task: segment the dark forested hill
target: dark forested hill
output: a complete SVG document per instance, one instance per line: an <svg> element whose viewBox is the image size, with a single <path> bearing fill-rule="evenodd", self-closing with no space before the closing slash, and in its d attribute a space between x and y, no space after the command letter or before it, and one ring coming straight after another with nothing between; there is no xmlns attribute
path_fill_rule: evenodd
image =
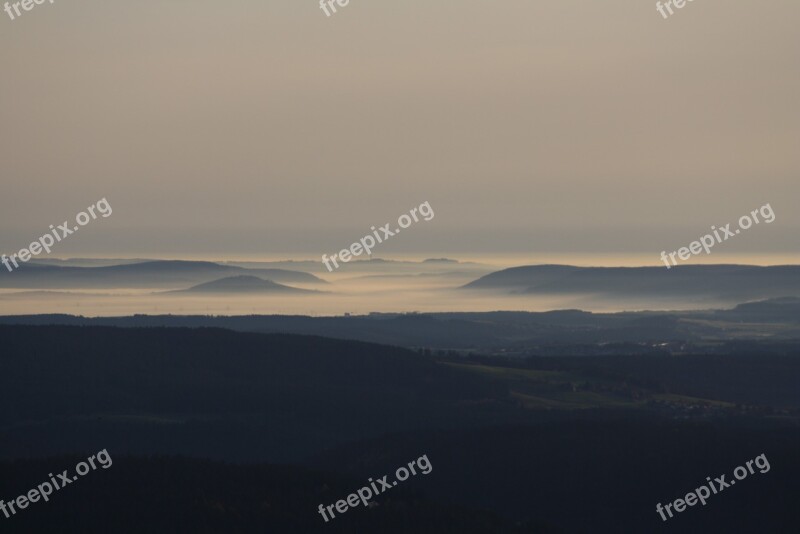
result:
<svg viewBox="0 0 800 534"><path fill-rule="evenodd" d="M541 525L524 525L499 518L496 514L452 505L444 505L397 487L389 496L378 496L369 509L358 507L325 523L318 512L318 505L334 503L364 486L366 479L316 472L298 467L262 465L240 466L180 457L158 457L150 458L114 457L110 450L114 463L109 469L94 471L52 495L47 503L40 500L7 519L0 513L0 532L32 534L110 534L177 533L208 534L319 533L363 533L482 534L509 533L558 534L561 530ZM0 495L9 498L46 480L49 472L58 473L86 458L59 457L54 459L0 462Z"/></svg>
<svg viewBox="0 0 800 534"><path fill-rule="evenodd" d="M246 333L214 328L124 328L93 326L3 326L0 330L0 500L14 498L77 461L49 457L108 449L116 461L111 468L91 473L57 494L59 501L33 506L15 523L0 517L1 531L50 532L56 523L62 532L322 532L568 532L572 533L709 532L797 532L800 526L793 504L800 496L796 481L800 474L800 398L797 394L800 359L786 351L761 353L757 343L731 344L727 354L504 358L492 356L441 356L381 345L308 336ZM324 523L316 511L317 504L331 504L423 454L431 460L431 473L405 481L371 508L348 511L341 522ZM654 505L682 497L709 477L727 473L763 453L772 467L665 524L657 516ZM584 316L566 311L562 321L583 322ZM202 462L197 459L225 460L237 465ZM148 455L182 455L152 459Z"/></svg>
<svg viewBox="0 0 800 534"><path fill-rule="evenodd" d="M470 402L504 403L508 392L493 381L439 364L405 349L312 337L239 333L216 329L127 329L96 327L4 327L0 328L0 398L6 409L0 412L0 458L26 453L66 452L85 444L91 434L109 434L116 449L134 452L184 452L231 459L272 460L298 459L305 453L346 440L451 421L459 413L475 418L459 407ZM64 430L58 442L35 439L55 428Z"/></svg>

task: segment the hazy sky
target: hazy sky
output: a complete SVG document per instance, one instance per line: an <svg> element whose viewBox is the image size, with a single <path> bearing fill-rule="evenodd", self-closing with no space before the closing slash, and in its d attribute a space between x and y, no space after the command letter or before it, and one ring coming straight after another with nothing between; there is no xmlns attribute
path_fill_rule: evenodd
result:
<svg viewBox="0 0 800 534"><path fill-rule="evenodd" d="M719 253L796 253L798 249L800 181L800 42L798 1L695 0L666 21L657 13L654 2L563 0L550 2L462 0L352 1L329 19L314 0L182 1L57 1L40 5L13 21L0 11L0 250L10 254L104 196L115 211L60 244L53 256L76 254L224 255L331 254L427 200L435 210L435 220L415 225L376 251L380 256L401 253L653 253L675 249L769 201L777 221L756 227L719 247Z"/></svg>

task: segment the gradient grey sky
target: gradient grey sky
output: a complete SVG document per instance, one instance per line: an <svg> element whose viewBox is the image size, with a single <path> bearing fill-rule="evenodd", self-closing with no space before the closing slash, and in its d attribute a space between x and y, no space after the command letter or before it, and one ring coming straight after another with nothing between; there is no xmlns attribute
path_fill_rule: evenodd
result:
<svg viewBox="0 0 800 534"><path fill-rule="evenodd" d="M724 253L797 253L800 183L800 51L797 28L800 6L796 0L696 0L664 21L651 1L376 1L355 0L328 19L314 0L230 1L57 1L36 7L13 22L0 11L0 229L0 250L10 254L104 196L115 212L62 243L52 255L91 254L316 255L335 251L427 200L437 215L386 244L377 254L660 252L675 249L769 201L778 218L726 243Z"/></svg>

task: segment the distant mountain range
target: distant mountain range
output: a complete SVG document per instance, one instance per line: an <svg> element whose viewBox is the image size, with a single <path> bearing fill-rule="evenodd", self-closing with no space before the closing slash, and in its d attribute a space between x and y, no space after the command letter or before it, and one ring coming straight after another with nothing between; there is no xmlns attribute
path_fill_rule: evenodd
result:
<svg viewBox="0 0 800 534"><path fill-rule="evenodd" d="M561 265L538 265L517 267L494 272L465 285L462 289L489 290L506 294L530 295L581 294L622 297L673 297L678 296L707 297L727 301L739 301L783 297L800 297L800 266L700 265L677 266L670 269L663 267L580 267Z"/></svg>
<svg viewBox="0 0 800 534"><path fill-rule="evenodd" d="M176 293L185 294L189 293L208 294L218 293L222 294L237 293L251 294L266 293L290 293L294 294L315 293L320 293L316 291L296 288L276 283L270 280L265 280L254 276L244 275L239 276L229 277L197 285L187 289L166 292L172 294Z"/></svg>
<svg viewBox="0 0 800 534"><path fill-rule="evenodd" d="M683 353L692 350L711 352L725 349L728 344L741 348L750 340L772 344L772 348L779 351L794 350L800 337L800 298L785 298L742 304L732 309L674 312L643 312L593 313L576 310L541 312L488 312L409 314L372 314L368 316L316 317L279 315L216 316L138 315L127 317L85 317L55 314L41 315L0 316L0 325L53 325L143 327L214 327L246 332L302 334L363 341L416 348L453 349L498 354L529 354L596 353L632 351L638 353L654 351Z"/></svg>
<svg viewBox="0 0 800 534"><path fill-rule="evenodd" d="M173 288L209 282L222 278L243 275L259 277L281 283L322 284L328 283L310 273L280 269L253 269L202 261L149 261L138 263L93 267L69 267L38 263L20 264L20 268L10 272L5 269L0 269L0 288L65 289L87 288L92 289L125 288Z"/></svg>

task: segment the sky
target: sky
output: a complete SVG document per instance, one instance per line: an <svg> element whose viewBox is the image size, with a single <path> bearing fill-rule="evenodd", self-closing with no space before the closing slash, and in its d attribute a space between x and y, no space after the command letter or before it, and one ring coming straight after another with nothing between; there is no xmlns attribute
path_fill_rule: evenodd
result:
<svg viewBox="0 0 800 534"><path fill-rule="evenodd" d="M433 221L420 222L383 245L379 255L500 256L556 259L569 257L638 258L655 265L662 250L673 251L769 202L777 217L718 247L709 261L730 257L750 257L785 262L797 257L800 216L795 208L800 194L800 51L797 28L800 6L796 1L695 0L665 21L651 2L568 0L553 2L459 0L352 1L328 18L315 0L57 1L40 4L13 21L0 11L0 251L11 254L104 197L114 211L61 242L51 256L246 257L317 257L337 251L427 200L435 212Z"/></svg>

